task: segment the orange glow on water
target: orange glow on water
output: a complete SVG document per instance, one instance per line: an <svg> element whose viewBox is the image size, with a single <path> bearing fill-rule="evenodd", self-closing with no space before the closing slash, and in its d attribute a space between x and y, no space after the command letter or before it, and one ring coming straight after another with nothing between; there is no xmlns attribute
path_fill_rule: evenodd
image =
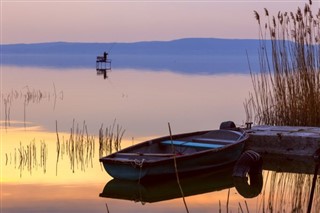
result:
<svg viewBox="0 0 320 213"><path fill-rule="evenodd" d="M68 151L68 141L70 138L70 133L58 132L60 150L58 154L57 132L45 132L42 127L38 126L22 127L11 127L4 129L1 136L2 148L2 182L7 183L42 183L47 184L84 182L88 183L99 182L106 182L111 179L105 172L103 167L99 162L99 155L98 138L94 136L94 144L91 152L85 151L78 154L79 158L71 162L73 156ZM135 141L123 139L122 144L122 148L132 145ZM138 141L147 140L147 138L137 138ZM11 122L15 124L20 122Z"/></svg>
<svg viewBox="0 0 320 213"><path fill-rule="evenodd" d="M36 126L24 128L23 127L15 128L8 127L2 134L2 159L3 165L2 169L3 175L2 181L12 183L72 183L85 181L88 182L94 182L104 175L98 176L94 173L97 172L103 174L98 162L97 153L96 154L96 158L89 159L92 160L81 170L80 165L75 161L75 169L71 170L68 155L64 152L65 156L61 156L63 153L59 153L59 159L57 156L57 134L55 133L42 131L41 127ZM68 133L59 133L59 137L61 141L61 146L66 142L62 142L68 139L69 135ZM93 161L96 161L94 168L91 164L93 165ZM100 181L106 179L105 175ZM86 169L90 171L85 172Z"/></svg>

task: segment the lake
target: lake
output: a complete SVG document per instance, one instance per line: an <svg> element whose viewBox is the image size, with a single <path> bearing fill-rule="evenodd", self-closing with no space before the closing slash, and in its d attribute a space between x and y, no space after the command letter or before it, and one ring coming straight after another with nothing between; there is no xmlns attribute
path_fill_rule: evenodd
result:
<svg viewBox="0 0 320 213"><path fill-rule="evenodd" d="M160 70L129 68L117 68L108 73L108 77L105 81L102 76L96 74L95 68L60 68L56 67L1 65L1 212L138 212L306 212L309 199L314 164L312 160L301 158L282 158L278 156L264 156L263 185L260 191L241 193L230 175L231 168L226 168L222 171L199 175L182 181L182 187L185 191L185 204L177 189L177 184L172 181L143 184L114 181L104 170L99 162L99 156L108 152L99 150L99 130L124 131L121 148L156 137L169 134L168 121L174 134L200 130L217 129L222 121L232 120L239 126L243 126L247 120L243 104L252 88L250 74L238 74L234 73L222 74L187 74L170 70ZM320 180L318 176L313 205L313 212L320 208Z"/></svg>

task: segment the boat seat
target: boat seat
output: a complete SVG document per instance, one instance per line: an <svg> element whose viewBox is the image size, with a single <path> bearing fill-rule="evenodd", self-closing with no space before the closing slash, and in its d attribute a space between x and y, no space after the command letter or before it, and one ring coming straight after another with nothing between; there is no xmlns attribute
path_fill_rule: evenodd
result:
<svg viewBox="0 0 320 213"><path fill-rule="evenodd" d="M166 141L162 141L161 144L170 145L172 144L176 146L178 146L193 147L198 148L219 148L225 146L221 144L215 144L203 143L187 141L169 140Z"/></svg>
<svg viewBox="0 0 320 213"><path fill-rule="evenodd" d="M209 138L196 138L192 139L192 141L197 142L201 142L212 143L216 144L225 145L235 143L235 140L218 139Z"/></svg>

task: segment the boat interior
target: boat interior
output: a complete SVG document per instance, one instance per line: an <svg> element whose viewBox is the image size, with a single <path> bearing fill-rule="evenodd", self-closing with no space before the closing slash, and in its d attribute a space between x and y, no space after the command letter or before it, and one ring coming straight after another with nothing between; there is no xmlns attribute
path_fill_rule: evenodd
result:
<svg viewBox="0 0 320 213"><path fill-rule="evenodd" d="M235 143L242 139L245 135L242 133L237 131L223 130L218 130L216 131L210 131L203 134L199 134L191 135L183 137L173 137L173 139L168 138L165 140L153 140L135 146L129 149L126 149L117 153L113 156L117 158L117 159L121 158L130 160L135 159L140 160L138 159L159 160L165 158L169 158L175 156L187 155L207 150L223 148L224 147Z"/></svg>

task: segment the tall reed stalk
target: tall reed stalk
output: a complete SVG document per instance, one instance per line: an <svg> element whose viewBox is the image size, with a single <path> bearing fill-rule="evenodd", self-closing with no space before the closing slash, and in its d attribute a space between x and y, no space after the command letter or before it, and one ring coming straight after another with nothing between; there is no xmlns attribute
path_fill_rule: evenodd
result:
<svg viewBox="0 0 320 213"><path fill-rule="evenodd" d="M60 141L58 130L58 125L56 120L56 129L57 141L56 145L57 149L56 148L57 153L56 166L56 176L58 173L58 164L60 159L63 159L65 153L69 158L70 164L70 168L73 173L75 173L76 169L81 169L79 170L85 171L89 167L93 168L93 161L95 149L95 141L94 136L90 136L88 133L87 126L85 121L84 121L81 129L78 124L75 128L75 119L73 122L70 132L69 139L65 141L64 140Z"/></svg>
<svg viewBox="0 0 320 213"><path fill-rule="evenodd" d="M123 136L125 132L125 128L124 130L123 127L118 124L116 124L116 119L115 119L112 125L111 125L104 130L103 125L101 125L101 127L99 130L99 157L101 157L105 154L110 154L114 151L118 151L121 150L121 143Z"/></svg>
<svg viewBox="0 0 320 213"><path fill-rule="evenodd" d="M256 19L259 25L259 53L260 73L256 74L251 71L251 75L254 92L249 94L249 98L245 103L246 112L249 120L251 109L254 114L254 121L259 124L278 125L307 126L320 126L320 85L320 8L315 15L311 9L312 1L306 4L303 11L299 8L295 12L280 12L275 16L270 16L268 10L265 8L265 23L258 12L254 11Z"/></svg>
<svg viewBox="0 0 320 213"><path fill-rule="evenodd" d="M39 166L43 171L43 173L46 173L47 160L48 152L47 144L43 141L40 141L40 149L37 148L39 148L37 143L36 142L34 138L33 140L29 142L29 144L23 145L22 145L21 141L19 147L14 149L14 157L13 162L15 169L19 169L20 171L20 177L22 177L22 175L25 170L29 172L31 176L32 174L34 169L38 169ZM5 154L6 158L6 164L5 162L6 167L7 165L12 164L12 155L10 152L10 160L7 153Z"/></svg>
<svg viewBox="0 0 320 213"><path fill-rule="evenodd" d="M63 91L59 91L59 93L58 94L54 83L53 84L53 92L46 92L39 89L35 89L30 87L27 85L21 89L20 90L16 90L12 89L11 91L7 93L2 93L1 91L1 98L2 102L4 105L4 123L6 130L10 125L11 109L13 105L16 101L23 100L23 117L24 125L26 128L27 113L26 115L27 109L27 107L31 104L39 104L47 99L48 103L52 97L54 102L53 105L53 109L55 109L56 103L58 99L63 101Z"/></svg>
<svg viewBox="0 0 320 213"><path fill-rule="evenodd" d="M183 202L187 213L189 213L189 211L185 198L184 194L180 181L179 174L178 170L176 157L175 154L176 151L173 145L173 141L171 127L169 122L168 125L168 126L170 137L172 149L172 153L174 154L173 157L174 166L175 172L177 183L179 187L180 192L182 197Z"/></svg>
<svg viewBox="0 0 320 213"><path fill-rule="evenodd" d="M82 130L80 129L78 123L76 129L74 129L74 120L73 122L73 126L71 129L67 153L69 153L71 168L74 173L76 165L78 169L80 165L81 170L85 171L86 167L88 167L90 162L91 167L93 166L93 162L92 162L94 150L94 137L88 135L87 128L85 121L84 120Z"/></svg>
<svg viewBox="0 0 320 213"><path fill-rule="evenodd" d="M267 196L262 198L267 205L265 207L264 202L262 207L264 212L306 212L306 208L308 203L308 198L310 191L310 187L312 180L312 174L286 173L281 173L272 171L268 171L267 175L271 177L270 178L269 183L264 186L263 194L267 194ZM320 199L318 195L314 201L313 212L317 212L320 207ZM320 193L319 178L318 183L316 187L316 194Z"/></svg>

